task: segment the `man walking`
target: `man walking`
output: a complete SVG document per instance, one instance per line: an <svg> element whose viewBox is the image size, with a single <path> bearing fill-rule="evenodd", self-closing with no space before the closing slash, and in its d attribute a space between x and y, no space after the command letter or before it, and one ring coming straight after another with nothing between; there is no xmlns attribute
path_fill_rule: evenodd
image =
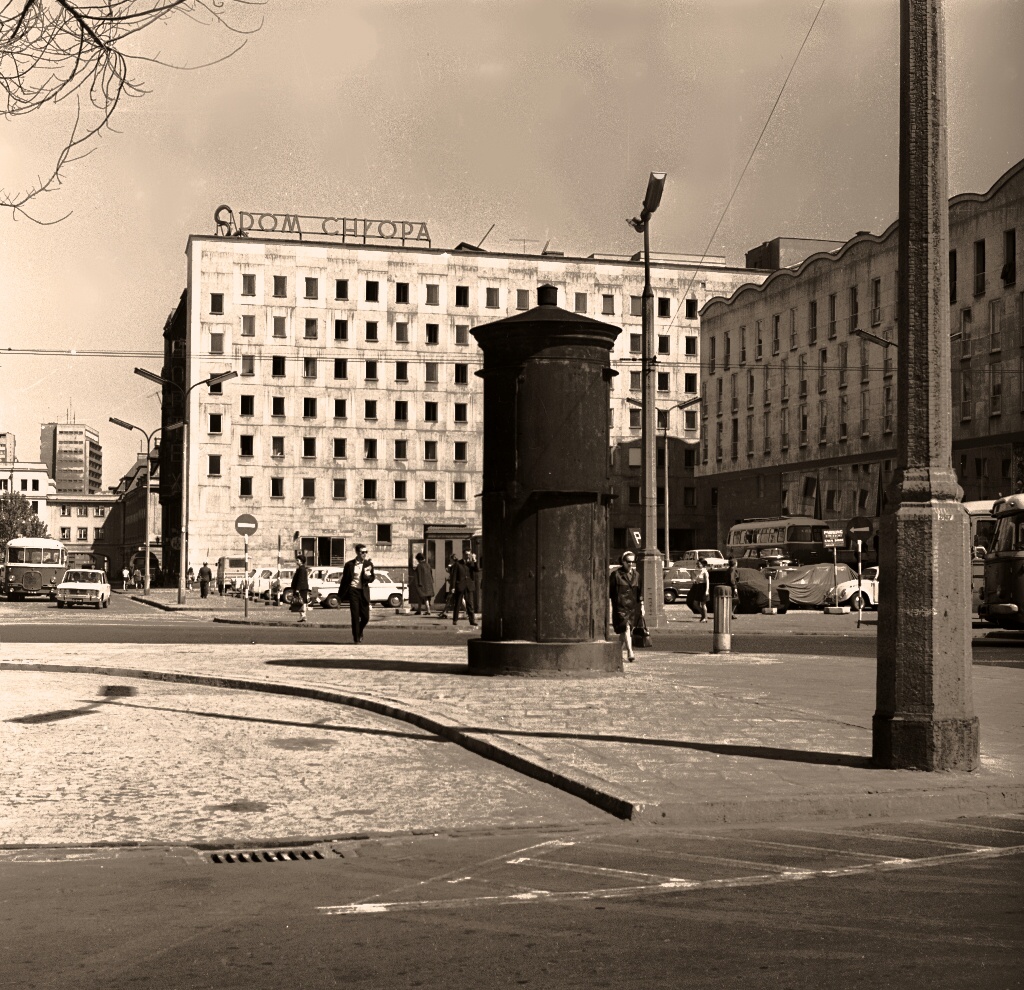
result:
<svg viewBox="0 0 1024 990"><path fill-rule="evenodd" d="M297 566L290 585L293 596L293 602L297 600L301 603L300 614L298 622L307 622L306 616L309 594L308 572L304 558L300 553L297 557Z"/></svg>
<svg viewBox="0 0 1024 990"><path fill-rule="evenodd" d="M200 586L201 599L206 599L209 594L210 585L213 579L213 573L205 560L198 573L198 578Z"/></svg>
<svg viewBox="0 0 1024 990"><path fill-rule="evenodd" d="M356 644L362 642L364 629L370 618L370 593L369 586L375 579L373 564L369 558L367 548L362 544L355 544L356 557L345 564L339 588L339 598L343 601L348 601L351 615L353 639Z"/></svg>
<svg viewBox="0 0 1024 990"><path fill-rule="evenodd" d="M421 552L416 554L417 563L414 569L412 583L413 601L416 606L416 614L431 614L430 604L434 594L434 580L432 570L423 553Z"/></svg>
<svg viewBox="0 0 1024 990"><path fill-rule="evenodd" d="M467 547L464 551L462 559L454 562L452 566L450 580L454 592L453 607L453 626L458 626L460 607L464 602L469 625L475 627L477 624L473 607L473 592L478 566L471 550Z"/></svg>

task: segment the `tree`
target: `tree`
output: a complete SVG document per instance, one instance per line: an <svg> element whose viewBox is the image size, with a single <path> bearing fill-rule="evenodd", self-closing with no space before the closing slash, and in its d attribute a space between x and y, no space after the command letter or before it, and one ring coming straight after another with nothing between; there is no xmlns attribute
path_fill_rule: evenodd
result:
<svg viewBox="0 0 1024 990"><path fill-rule="evenodd" d="M46 524L40 519L24 496L16 492L0 494L0 556L10 540L20 537L45 537L49 536Z"/></svg>
<svg viewBox="0 0 1024 990"><path fill-rule="evenodd" d="M62 126L63 142L52 165L22 189L0 189L0 207L10 208L14 217L22 216L44 223L26 211L27 203L61 185L63 168L91 152L93 140L111 127L111 119L122 97L145 95L145 86L129 72L136 61L170 65L158 57L130 51L139 34L158 23L175 18L241 35L254 33L261 25L245 30L225 17L226 9L240 10L260 4L261 0L107 0L101 4L75 0L0 0L0 91L3 97L2 113L9 120L69 101L73 111ZM171 67L200 68L220 62L236 53L246 43L244 38L231 51L203 65Z"/></svg>

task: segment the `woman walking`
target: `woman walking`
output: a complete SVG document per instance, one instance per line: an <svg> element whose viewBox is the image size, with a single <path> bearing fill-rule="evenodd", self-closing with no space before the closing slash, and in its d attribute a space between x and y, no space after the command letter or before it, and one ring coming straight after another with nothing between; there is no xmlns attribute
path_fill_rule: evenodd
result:
<svg viewBox="0 0 1024 990"><path fill-rule="evenodd" d="M639 574L635 565L635 554L627 550L620 559L620 567L613 571L609 580L609 596L611 601L613 629L620 637L620 643L624 653L623 659L630 663L635 660L632 638L633 628L640 620L643 614L642 598Z"/></svg>
<svg viewBox="0 0 1024 990"><path fill-rule="evenodd" d="M297 566L290 585L293 596L293 602L297 600L301 603L300 614L298 622L302 623L307 621L306 616L309 594L308 571L302 555L297 555Z"/></svg>

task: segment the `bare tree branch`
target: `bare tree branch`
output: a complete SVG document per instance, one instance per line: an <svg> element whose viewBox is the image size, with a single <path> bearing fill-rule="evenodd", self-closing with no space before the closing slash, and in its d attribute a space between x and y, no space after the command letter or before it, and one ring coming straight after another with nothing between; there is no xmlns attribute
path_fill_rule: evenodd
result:
<svg viewBox="0 0 1024 990"><path fill-rule="evenodd" d="M262 21L251 28L226 16L226 10L245 13L245 8L263 5L264 0L110 0L97 4L65 0L0 0L0 109L7 121L73 99L77 108L51 170L19 190L0 189L0 208L11 209L13 218L23 217L38 223L60 222L39 220L28 212L28 204L61 186L64 167L88 154L103 130L113 131L111 120L122 98L145 96L147 88L129 73L130 62L145 62L183 69L195 69L216 65L237 53L247 43L244 37L225 54L195 66L175 65L156 56L125 50L125 41L161 21L182 17L211 29L243 37L261 29Z"/></svg>

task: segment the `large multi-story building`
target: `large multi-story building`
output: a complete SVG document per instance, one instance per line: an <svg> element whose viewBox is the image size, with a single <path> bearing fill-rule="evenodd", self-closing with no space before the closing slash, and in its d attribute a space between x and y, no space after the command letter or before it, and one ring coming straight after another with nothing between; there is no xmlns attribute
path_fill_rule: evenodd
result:
<svg viewBox="0 0 1024 990"><path fill-rule="evenodd" d="M16 439L14 434L9 432L0 432L0 465L11 463L16 460Z"/></svg>
<svg viewBox="0 0 1024 990"><path fill-rule="evenodd" d="M83 424L67 423L50 423L41 425L40 444L40 460L45 464L60 493L94 494L102 489L102 450L97 431Z"/></svg>
<svg viewBox="0 0 1024 990"><path fill-rule="evenodd" d="M17 461L12 459L0 468L0 493L17 492L28 500L33 511L45 522L47 521L47 499L56 493L55 485L47 472L46 464L38 462Z"/></svg>
<svg viewBox="0 0 1024 990"><path fill-rule="evenodd" d="M805 514L839 522L880 513L895 464L897 273L897 226L895 222L882 234L859 233L836 251L814 253L796 267L780 269L761 282L738 288L730 297L711 299L701 310L701 350L704 362L700 475L707 477L717 492L717 540L723 546L730 525L742 518ZM950 200L950 312L953 420L952 462L967 499L986 499L1024 489L1024 295L1017 280L1017 232L1024 222L1024 164L1012 167L984 194L961 194Z"/></svg>
<svg viewBox="0 0 1024 990"><path fill-rule="evenodd" d="M232 523L243 511L255 514L260 528L250 543L253 556L268 559L300 548L312 563L338 563L358 540L368 544L378 563L405 567L414 548L424 543L434 561L479 527L482 460L481 356L470 329L535 306L538 285L557 285L559 305L623 327L611 359L618 373L611 385L613 443L640 438L642 260L638 257L497 254L463 244L452 250L434 249L425 238L426 225L315 218L317 236L307 234L312 218L240 214L240 224L218 222L222 236L192 235L187 246L187 287L165 326L164 427L182 419L184 394L188 390L188 545L190 565L241 551ZM759 276L746 269L726 267L723 259L659 255L653 261L660 431L678 439L698 439L697 412L669 408L699 393L698 309L703 301ZM183 432L165 430L161 459L164 546L177 550L180 530ZM213 388L193 386L229 369L240 377ZM177 572L176 554L165 554L165 569Z"/></svg>

